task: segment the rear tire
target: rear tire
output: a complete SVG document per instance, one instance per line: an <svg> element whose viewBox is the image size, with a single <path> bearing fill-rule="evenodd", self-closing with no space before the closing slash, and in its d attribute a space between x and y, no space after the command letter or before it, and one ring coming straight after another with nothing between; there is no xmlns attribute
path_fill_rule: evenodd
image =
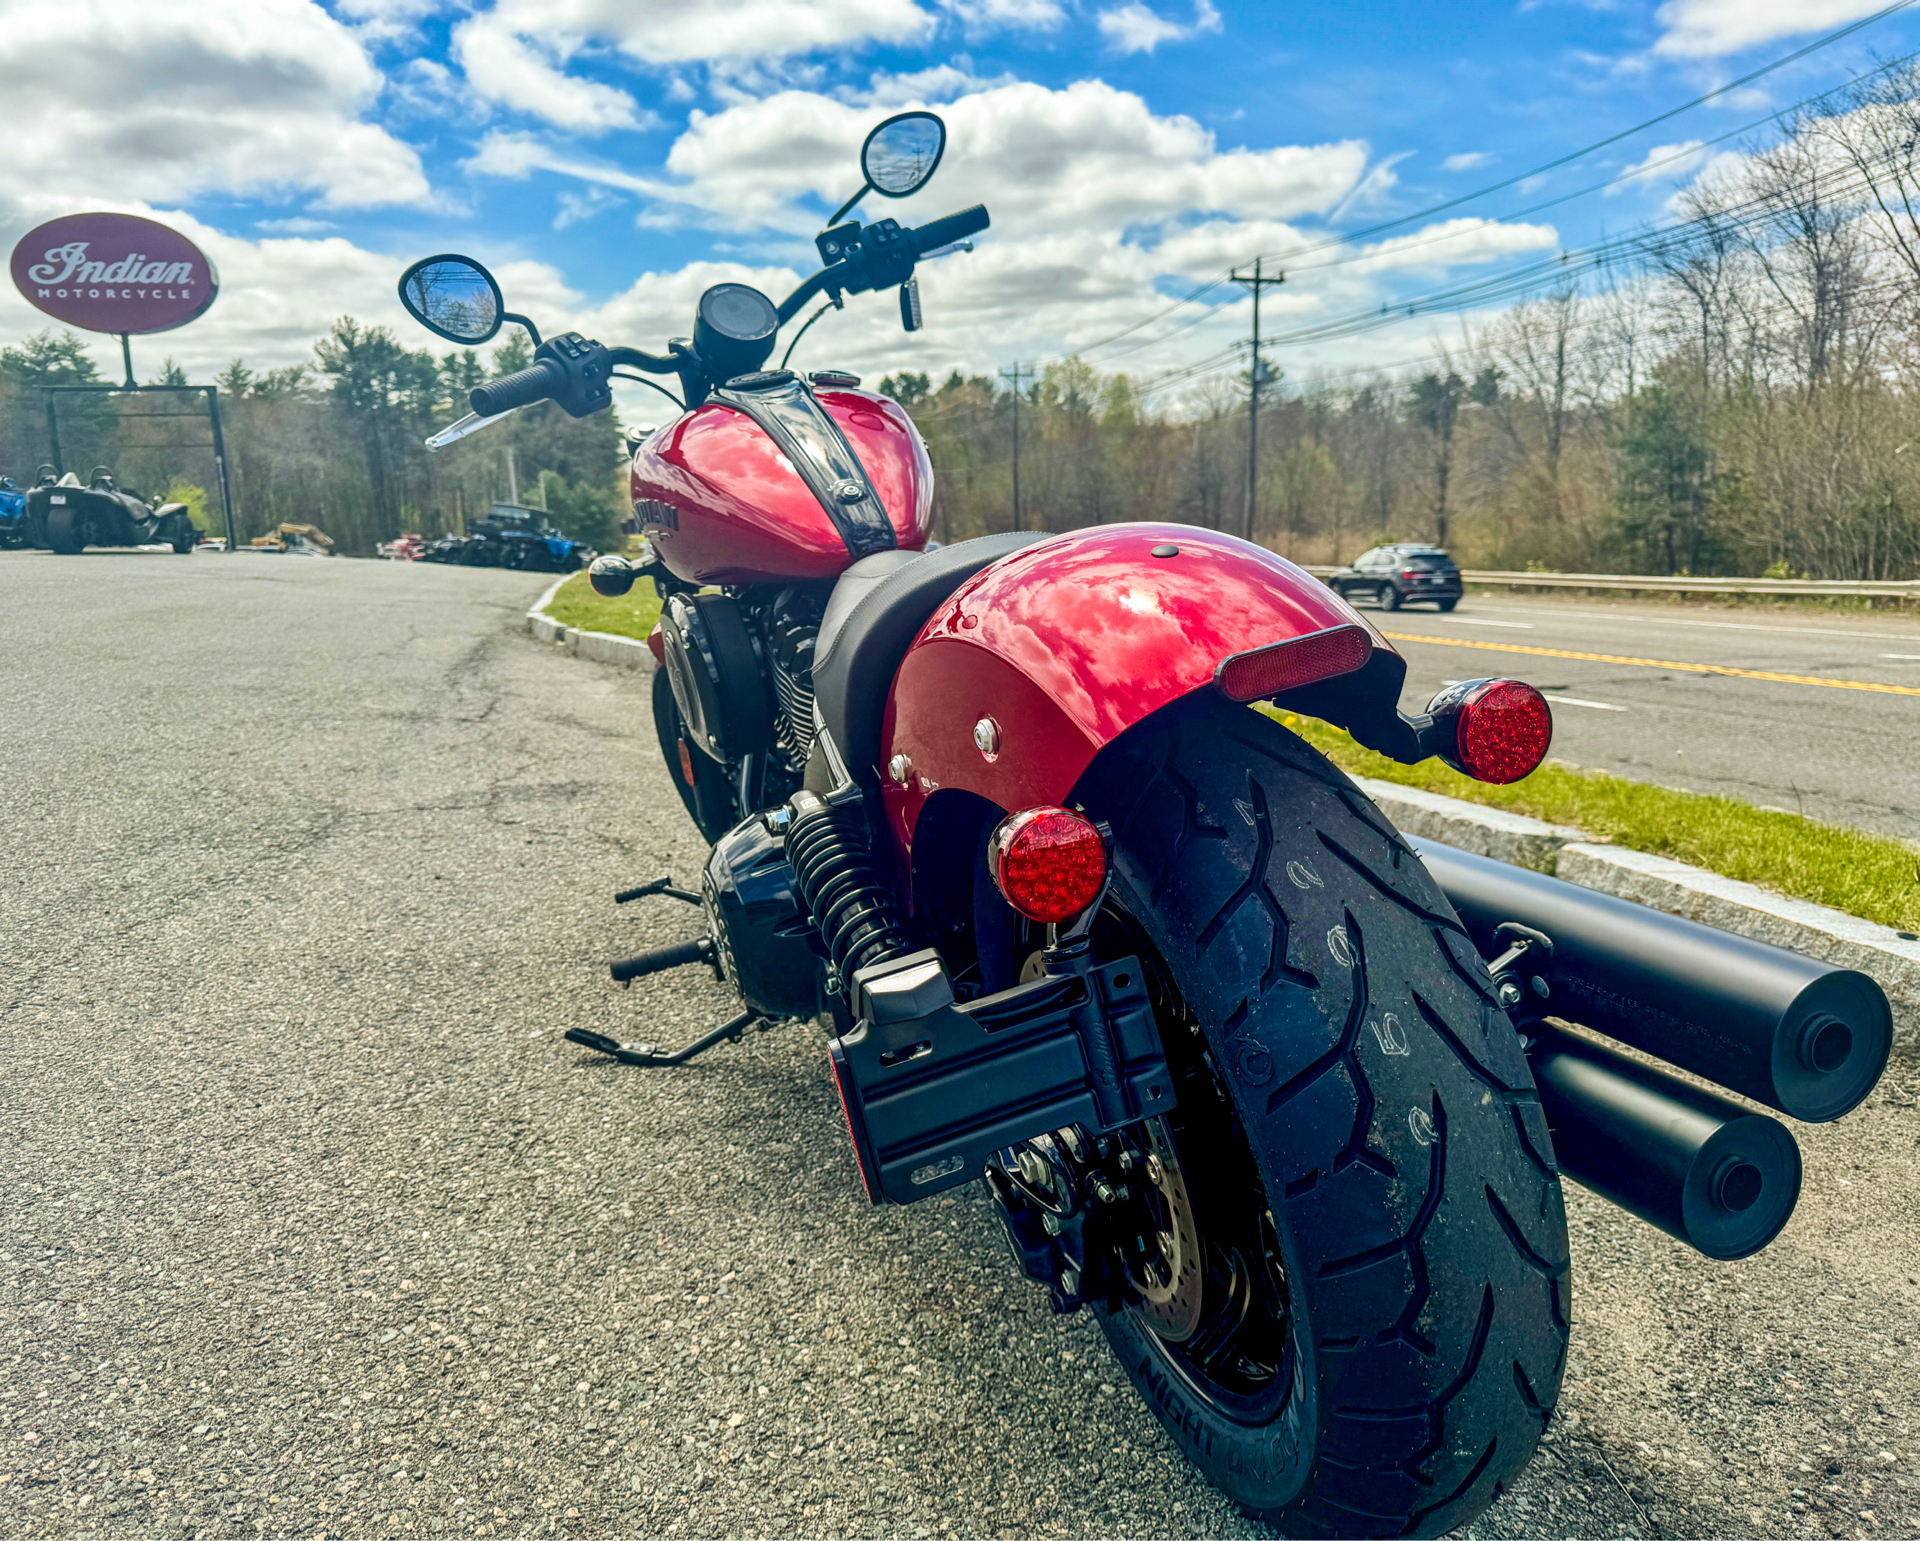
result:
<svg viewBox="0 0 1920 1541"><path fill-rule="evenodd" d="M1178 995L1186 1029L1162 1035L1203 1045L1221 1106L1198 1117L1193 1149L1170 1117L1197 1217L1235 1205L1242 1219L1220 1231L1239 1238L1254 1285L1233 1300L1279 1300L1280 1320L1250 1335L1251 1307L1227 1330L1273 1359L1266 1391L1251 1396L1245 1355L1221 1372L1211 1316L1181 1344L1163 1339L1140 1298L1101 1315L1111 1347L1174 1441L1226 1496L1292 1535L1436 1534L1477 1516L1527 1462L1558 1398L1568 1334L1568 1237L1548 1131L1520 1043L1451 907L1398 833L1346 777L1275 720L1201 697L1148 720L1101 757L1077 794L1115 829L1114 899ZM1181 1110L1195 1114L1203 1098L1182 1081ZM1250 1166L1217 1131L1233 1123Z"/></svg>
<svg viewBox="0 0 1920 1541"><path fill-rule="evenodd" d="M80 554L91 541L92 529L90 520L83 517L80 510L70 507L63 507L49 511L46 522L46 533L49 546L56 554Z"/></svg>
<svg viewBox="0 0 1920 1541"><path fill-rule="evenodd" d="M1437 608L1442 613L1450 613L1454 611L1459 601L1456 597L1437 601Z"/></svg>
<svg viewBox="0 0 1920 1541"><path fill-rule="evenodd" d="M1381 586L1379 594L1379 604L1382 609L1388 611L1396 611L1401 607L1402 597L1397 587L1389 583Z"/></svg>

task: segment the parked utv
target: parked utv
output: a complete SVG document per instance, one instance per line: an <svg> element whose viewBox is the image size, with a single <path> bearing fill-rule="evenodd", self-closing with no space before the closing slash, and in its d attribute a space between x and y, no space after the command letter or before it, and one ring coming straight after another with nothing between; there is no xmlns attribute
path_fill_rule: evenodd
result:
<svg viewBox="0 0 1920 1541"><path fill-rule="evenodd" d="M14 548L28 544L26 537L26 495L11 476L0 476L0 548Z"/></svg>
<svg viewBox="0 0 1920 1541"><path fill-rule="evenodd" d="M1392 611L1409 602L1434 602L1443 613L1453 611L1463 592L1460 570L1450 556L1438 546L1420 543L1399 543L1376 547L1327 577L1326 583L1344 598L1372 598L1381 609Z"/></svg>
<svg viewBox="0 0 1920 1541"><path fill-rule="evenodd" d="M109 467L95 466L85 486L70 472L56 478L52 466L42 466L39 484L26 495L27 523L35 545L43 545L60 554L79 554L89 546L118 547L165 544L181 555L193 552L200 536L184 503L173 503L154 508L131 491L119 488Z"/></svg>

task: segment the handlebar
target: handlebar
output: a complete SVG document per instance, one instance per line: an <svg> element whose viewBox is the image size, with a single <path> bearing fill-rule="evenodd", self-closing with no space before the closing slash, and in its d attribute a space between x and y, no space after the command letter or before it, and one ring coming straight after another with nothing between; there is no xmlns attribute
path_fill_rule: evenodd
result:
<svg viewBox="0 0 1920 1541"><path fill-rule="evenodd" d="M968 209L936 219L910 231L917 257L958 242L987 229L991 221L985 205L976 205Z"/></svg>
<svg viewBox="0 0 1920 1541"><path fill-rule="evenodd" d="M565 383L565 374L556 364L543 360L527 368L474 388L468 399L473 412L485 417L495 416L545 399L562 389Z"/></svg>
<svg viewBox="0 0 1920 1541"><path fill-rule="evenodd" d="M663 374L677 373L680 361L672 357L653 355L635 348L616 346L608 349L610 361L615 366L623 365L637 368L650 373Z"/></svg>

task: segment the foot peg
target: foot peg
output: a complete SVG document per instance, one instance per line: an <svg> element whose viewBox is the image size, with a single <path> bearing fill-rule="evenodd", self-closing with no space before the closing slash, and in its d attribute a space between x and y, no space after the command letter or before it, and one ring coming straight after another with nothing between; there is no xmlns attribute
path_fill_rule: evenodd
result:
<svg viewBox="0 0 1920 1541"><path fill-rule="evenodd" d="M658 1068L682 1065L723 1041L736 1041L748 1027L765 1020L749 1009L677 1051L666 1052L651 1044L625 1045L603 1034L580 1028L570 1029L564 1034L566 1040L607 1055L624 1064L645 1068Z"/></svg>
<svg viewBox="0 0 1920 1541"><path fill-rule="evenodd" d="M671 875L657 878L639 886L616 892L614 899L615 904L625 904L647 896L659 895L697 906L704 902L699 894L674 886Z"/></svg>
<svg viewBox="0 0 1920 1541"><path fill-rule="evenodd" d="M624 985L630 984L632 980L692 963L711 962L714 956L714 948L710 937L701 937L689 941L653 949L609 965L611 977Z"/></svg>

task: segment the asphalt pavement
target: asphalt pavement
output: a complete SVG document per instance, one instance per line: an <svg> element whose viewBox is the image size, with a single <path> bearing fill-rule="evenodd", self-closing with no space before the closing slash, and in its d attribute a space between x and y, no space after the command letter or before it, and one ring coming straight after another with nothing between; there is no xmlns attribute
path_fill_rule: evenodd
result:
<svg viewBox="0 0 1920 1541"><path fill-rule="evenodd" d="M479 570L262 556L0 556L0 734L8 880L0 891L0 1536L507 1535L1261 1535L1182 1464L1082 1316L1057 1318L1014 1272L979 1191L901 1210L864 1207L814 1030L782 1027L669 1073L624 1069L560 1041L566 1025L676 1042L731 1013L725 992L691 969L619 990L605 961L692 932L693 912L658 899L616 910L613 889L665 871L691 878L703 852L650 749L644 680L534 643L514 627L542 580ZM1920 1532L1920 1085L1910 1064L1844 1123L1802 1131L1807 1195L1783 1238L1754 1261L1716 1266L1573 1189L1573 1347L1568 1387L1543 1454L1472 1535L1882 1535Z"/></svg>
<svg viewBox="0 0 1920 1541"><path fill-rule="evenodd" d="M1403 708L1417 712L1445 681L1503 673L1535 683L1554 698L1555 756L1586 767L1659 784L1718 794L1907 839L1920 837L1920 616L1793 607L1469 593L1451 615L1425 605L1390 613L1365 607L1410 663Z"/></svg>

